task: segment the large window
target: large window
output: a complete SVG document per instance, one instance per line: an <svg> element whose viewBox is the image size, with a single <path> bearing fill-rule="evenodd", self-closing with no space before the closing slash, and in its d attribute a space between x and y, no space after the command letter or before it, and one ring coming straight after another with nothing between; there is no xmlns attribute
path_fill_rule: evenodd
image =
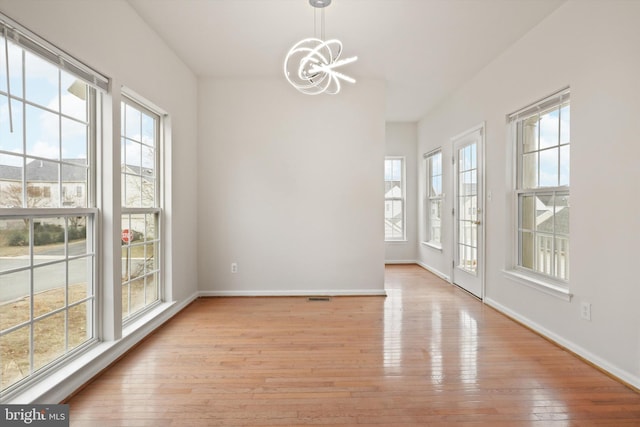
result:
<svg viewBox="0 0 640 427"><path fill-rule="evenodd" d="M514 126L517 158L516 196L517 214L517 268L554 279L565 284L569 279L569 271L570 167L570 111L569 90L567 89L537 103L510 117Z"/></svg>
<svg viewBox="0 0 640 427"><path fill-rule="evenodd" d="M425 199L426 225L426 231L425 242L432 246L440 248L442 243L441 236L442 202L443 204L442 177L442 152L438 150L425 155L426 184Z"/></svg>
<svg viewBox="0 0 640 427"><path fill-rule="evenodd" d="M6 395L96 340L96 316L95 254L97 212L96 208L95 165L97 92L81 65L0 15L0 365L0 396Z"/></svg>
<svg viewBox="0 0 640 427"><path fill-rule="evenodd" d="M160 182L159 177L160 125L160 116L149 109L129 98L126 98L121 107L122 116L121 151L122 215L122 315L125 320L160 301L159 253L160 239Z"/></svg>
<svg viewBox="0 0 640 427"><path fill-rule="evenodd" d="M405 189L404 178L405 174L404 170L405 164L404 158L400 157L387 157L385 160L385 241L400 241L405 240Z"/></svg>

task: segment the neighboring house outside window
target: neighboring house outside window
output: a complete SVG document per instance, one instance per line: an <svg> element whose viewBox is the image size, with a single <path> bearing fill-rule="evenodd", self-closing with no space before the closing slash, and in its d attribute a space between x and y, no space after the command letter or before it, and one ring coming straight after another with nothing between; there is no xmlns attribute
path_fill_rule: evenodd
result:
<svg viewBox="0 0 640 427"><path fill-rule="evenodd" d="M97 214L95 185L96 109L97 90L84 82L84 78L65 68L73 59L66 56L64 60L53 61L50 55L63 58L38 39L32 42L32 35L19 33L13 23L7 24L0 14L0 54L3 64L0 70L0 258L0 396L5 396L97 341L96 322L97 293L94 281L96 265ZM83 188L83 196L67 190L78 186ZM6 54L9 58L9 76L5 67Z"/></svg>
<svg viewBox="0 0 640 427"><path fill-rule="evenodd" d="M426 230L425 243L438 248L442 248L442 221L442 206L443 202L442 179L442 154L439 149L431 153L425 154L426 186L425 196Z"/></svg>
<svg viewBox="0 0 640 427"><path fill-rule="evenodd" d="M402 157L385 157L385 241L404 241L406 238L405 231L405 159Z"/></svg>
<svg viewBox="0 0 640 427"><path fill-rule="evenodd" d="M514 126L517 160L515 202L517 209L517 260L516 265L519 270L550 279L555 283L568 284L569 276L570 173L570 108L569 91L568 89L526 108L520 112L509 117Z"/></svg>
<svg viewBox="0 0 640 427"><path fill-rule="evenodd" d="M122 122L121 169L122 191L122 315L124 321L160 302L160 272L159 255L161 214L159 188L160 184L159 161L161 116L126 96L122 104Z"/></svg>

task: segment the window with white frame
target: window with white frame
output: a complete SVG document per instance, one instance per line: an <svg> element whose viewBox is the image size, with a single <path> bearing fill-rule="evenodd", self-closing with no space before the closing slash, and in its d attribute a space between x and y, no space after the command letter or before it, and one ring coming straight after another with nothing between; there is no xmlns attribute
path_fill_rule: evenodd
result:
<svg viewBox="0 0 640 427"><path fill-rule="evenodd" d="M122 315L125 321L161 301L159 258L161 213L159 160L160 150L160 128L161 116L145 106L126 96L121 106L121 169L122 203Z"/></svg>
<svg viewBox="0 0 640 427"><path fill-rule="evenodd" d="M405 163L404 157L385 157L385 214L384 218L385 222L385 241L400 241L405 240Z"/></svg>
<svg viewBox="0 0 640 427"><path fill-rule="evenodd" d="M442 154L439 149L425 155L426 186L425 197L426 227L426 231L425 242L436 247L441 248L442 216L443 192L442 187Z"/></svg>
<svg viewBox="0 0 640 427"><path fill-rule="evenodd" d="M97 291L95 285L97 220L95 175L96 171L95 155L97 142L96 123L99 91L107 87L106 80L75 60L0 14L0 258L0 398L7 396L97 341L96 324ZM68 191L79 187L82 191Z"/></svg>
<svg viewBox="0 0 640 427"><path fill-rule="evenodd" d="M516 146L516 188L514 201L517 211L517 269L567 284L569 277L570 172L570 91L566 89L526 108L509 117L514 129Z"/></svg>

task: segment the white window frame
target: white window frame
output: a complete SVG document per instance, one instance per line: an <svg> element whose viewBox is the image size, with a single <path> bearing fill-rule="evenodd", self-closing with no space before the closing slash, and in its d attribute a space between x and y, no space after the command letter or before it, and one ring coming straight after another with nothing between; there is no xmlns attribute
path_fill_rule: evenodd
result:
<svg viewBox="0 0 640 427"><path fill-rule="evenodd" d="M441 148L436 149L423 155L425 167L425 182L424 201L425 223L425 234L423 244L442 251L442 217L444 198L443 175L443 157ZM432 231L432 220L431 207L434 202L439 202L440 234L440 240L435 240ZM435 177L440 177L441 185L441 194L432 194L431 190L433 187L433 181ZM439 174L434 174L433 163L437 157L439 160Z"/></svg>
<svg viewBox="0 0 640 427"><path fill-rule="evenodd" d="M396 238L387 236L386 231L386 223L385 226L385 242L406 242L406 160L404 156L385 156L385 172L386 170L386 165L387 161L395 161L400 160L401 166L401 197L387 197L385 194L385 206L387 202L400 202L402 211L402 227L401 236ZM386 211L385 213L385 222L386 220Z"/></svg>
<svg viewBox="0 0 640 427"><path fill-rule="evenodd" d="M530 232L522 226L521 202L525 196L531 196L535 198L545 196L570 196L570 183L550 186L538 185L527 189L523 184L523 155L533 153L539 155L546 148L538 148L525 153L523 148L524 143L519 124L530 118L542 113L570 104L570 89L567 87L507 116L507 122L510 127L512 156L510 155L512 175L512 213L507 234L510 238L511 253L509 262L504 271L506 277L516 282L533 288L566 301L570 301L572 297L569 289L568 260L567 265L566 279L552 274L547 274L537 269L535 260L532 268L522 265L522 247L521 238L523 231ZM559 139L557 147L565 147L570 150L570 141L563 145ZM556 236L555 229L552 234L554 245ZM568 234L562 236L569 240ZM558 130L558 138L562 138ZM537 234L533 232L535 240Z"/></svg>
<svg viewBox="0 0 640 427"><path fill-rule="evenodd" d="M163 181L162 156L164 141L163 131L164 127L163 121L165 114L145 100L130 91L123 89L121 108L126 104L156 119L154 131L155 135L154 160L155 177L154 186L154 206L142 207L131 207L122 202L121 211L122 222L125 217L129 218L142 215L153 216L155 225L155 238L140 243L132 242L123 242L123 250L130 254L135 247L148 247L153 244L155 250L153 256L154 265L152 271L145 271L143 275L135 278L124 276L131 261L128 257L124 262L128 264L123 271L122 288L123 294L127 288L129 307L124 307L124 299L122 310L124 327L140 318L164 301L164 290L162 270L163 212L162 206L163 202L162 195ZM145 304L134 311L129 310L131 299L131 283L137 280L143 280L145 284L144 288ZM148 303L146 302L147 290L146 282L150 277L155 277L155 292L156 298ZM124 184L130 174L123 169L120 176ZM125 154L121 151L121 160ZM140 169L140 178L144 172ZM125 139L125 135L121 135L121 139ZM123 120L122 127L126 126ZM121 196L126 198L126 193Z"/></svg>
<svg viewBox="0 0 640 427"><path fill-rule="evenodd" d="M86 285L88 296L69 302L68 288L70 284L68 274L65 280L65 300L63 305L40 315L35 315L32 307L29 320L13 326L2 332L4 336L23 327L30 327L29 352L29 372L21 379L0 391L0 401L4 401L36 384L76 357L92 348L98 343L100 321L97 308L101 305L98 275L99 211L95 204L98 199L96 180L97 169L96 154L99 143L101 92L108 87L107 79L7 17L0 13L1 53L5 54L5 38L19 48L53 64L56 68L65 72L87 84L87 120L79 120L87 125L86 166L77 164L64 159L60 147L57 160L28 153L26 146L26 135L22 135L23 152L0 151L4 155L10 155L22 158L22 206L0 208L0 220L23 220L29 231L29 265L5 271L1 273L29 272L30 289L28 297L33 301L35 293L34 275L38 268L70 263L78 260L87 262ZM34 360L34 324L60 314L65 316L65 350L53 359L47 361L41 366L36 366ZM34 263L35 224L45 219L53 219L64 228L64 255L59 259ZM29 182L26 169L28 160L55 163L58 170L58 182L52 187L43 187L41 197L48 193L53 204L40 206L29 206L28 199ZM65 166L86 167L86 197L82 206L65 207L63 203L63 190L68 183L63 180L62 170ZM20 94L12 93L9 86L0 94L23 106L22 114L23 122L13 125L29 127L24 110L27 106L36 107L57 119L61 124L63 118L77 120L66 114L61 108L53 109L33 103L25 94L26 70L22 68L22 89ZM69 311L83 304L86 308L86 323L87 339L75 347L69 345ZM69 249L69 225L79 217L85 217L86 237L85 252L80 254L71 253ZM57 143L62 144L61 137Z"/></svg>

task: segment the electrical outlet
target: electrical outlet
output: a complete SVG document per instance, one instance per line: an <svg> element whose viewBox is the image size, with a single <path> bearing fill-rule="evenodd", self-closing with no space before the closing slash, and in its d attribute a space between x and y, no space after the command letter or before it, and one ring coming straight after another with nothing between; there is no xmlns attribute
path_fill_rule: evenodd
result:
<svg viewBox="0 0 640 427"><path fill-rule="evenodd" d="M588 321L591 321L591 304L587 302L582 302L581 305L581 318Z"/></svg>
<svg viewBox="0 0 640 427"><path fill-rule="evenodd" d="M232 263L231 264L231 273L237 273L238 271L238 264L234 262Z"/></svg>

